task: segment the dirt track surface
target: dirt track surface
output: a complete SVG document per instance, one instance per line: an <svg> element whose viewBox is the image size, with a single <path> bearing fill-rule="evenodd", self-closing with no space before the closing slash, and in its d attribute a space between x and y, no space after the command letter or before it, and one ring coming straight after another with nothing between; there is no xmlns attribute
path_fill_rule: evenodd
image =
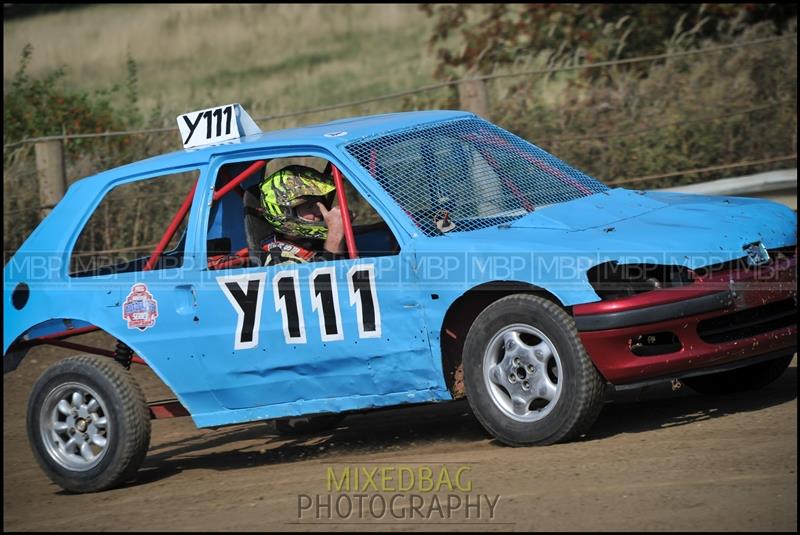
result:
<svg viewBox="0 0 800 535"><path fill-rule="evenodd" d="M577 442L540 448L509 448L489 438L462 402L395 409L348 417L335 431L292 438L277 437L270 425L259 423L199 431L189 418L153 421L151 448L135 483L99 494L71 495L51 483L36 464L25 436L25 409L32 385L45 368L69 352L53 348L35 348L16 371L4 376L4 530L339 530L588 530L797 531L797 358L781 379L761 391L733 397L702 397L685 387L674 393L668 385L611 396L589 435ZM467 520L464 511L430 512L432 493L422 493L429 521L401 508L400 518L363 516L327 517L323 507L317 519L311 509L299 513L300 495L338 497L344 493L327 491L326 470L331 467L339 476L347 465L363 471L377 467L436 467L449 466L450 476L461 466L472 486L471 499L500 496L490 517L487 506ZM146 368L134 370L149 400L171 397Z"/></svg>

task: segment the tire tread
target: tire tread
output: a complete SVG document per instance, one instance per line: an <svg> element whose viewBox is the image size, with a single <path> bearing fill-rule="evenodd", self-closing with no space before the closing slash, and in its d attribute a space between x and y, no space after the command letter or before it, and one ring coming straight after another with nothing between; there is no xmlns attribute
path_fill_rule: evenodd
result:
<svg viewBox="0 0 800 535"><path fill-rule="evenodd" d="M476 319L465 343L465 352L471 345L471 337L483 324L496 315L498 310L507 307L517 307L531 309L546 315L558 322L564 329L571 350L576 357L580 381L574 393L575 410L570 413L568 419L561 423L557 430L544 439L533 442L516 441L507 437L497 437L503 442L512 446L535 445L546 445L574 440L587 431L596 420L602 408L605 395L606 383L594 366L581 341L573 319L561 306L551 300L531 294L514 294L502 298L489 305ZM473 411L484 426L491 431L492 425L473 406ZM468 400L471 395L467 389Z"/></svg>
<svg viewBox="0 0 800 535"><path fill-rule="evenodd" d="M134 476L145 457L150 443L151 426L150 417L143 392L132 376L130 372L111 359L92 355L76 355L60 361L47 369L34 386L28 406L28 436L32 444L37 438L38 430L33 423L33 414L40 409L34 406L39 391L59 375L76 373L97 381L91 374L96 373L109 382L118 397L122 407L121 413L113 416L119 420L120 429L124 424L125 433L120 433L124 438L118 444L117 462L111 463L103 473L90 480L66 476L52 469L42 457L37 447L33 448L37 461L45 472L53 481L67 490L75 492L94 492L108 489L120 485ZM113 399L106 402L112 405Z"/></svg>

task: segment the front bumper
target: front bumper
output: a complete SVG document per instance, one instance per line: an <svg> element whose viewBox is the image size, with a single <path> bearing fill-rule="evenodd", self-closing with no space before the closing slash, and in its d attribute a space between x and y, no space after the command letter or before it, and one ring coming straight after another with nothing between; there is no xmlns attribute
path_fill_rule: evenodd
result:
<svg viewBox="0 0 800 535"><path fill-rule="evenodd" d="M616 385L644 382L656 378L684 376L706 368L718 368L734 362L760 356L785 354L797 349L797 257L793 255L779 257L766 266L751 268L739 266L716 270L687 286L654 290L625 298L574 306L573 313L582 341L595 365L607 380Z"/></svg>

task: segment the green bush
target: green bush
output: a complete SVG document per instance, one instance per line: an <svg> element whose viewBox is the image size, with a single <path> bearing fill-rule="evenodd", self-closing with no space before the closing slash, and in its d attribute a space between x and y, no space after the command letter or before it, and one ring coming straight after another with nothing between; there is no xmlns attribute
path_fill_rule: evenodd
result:
<svg viewBox="0 0 800 535"><path fill-rule="evenodd" d="M66 68L59 68L40 78L30 77L27 69L33 54L33 46L27 45L23 50L18 69L4 94L4 175L3 179L4 201L4 251L15 251L41 219L33 145L19 142L27 139L67 134L87 134L142 127L142 117L138 107L137 82L137 65L131 57L127 60L128 76L124 85L118 84L106 90L91 92L73 90L69 85ZM148 148L147 144L140 144L130 137L111 137L103 139L71 139L64 143L64 155L67 172L67 182L144 157Z"/></svg>
<svg viewBox="0 0 800 535"><path fill-rule="evenodd" d="M781 157L796 153L796 101L797 67L796 44L792 39L754 46L745 46L718 52L685 56L654 63L643 72L614 68L605 70L605 82L588 82L576 76L553 80L528 78L493 96L492 118L505 127L608 183L625 179ZM659 188L796 165L792 160L628 183L629 187ZM748 27L736 37L722 42L744 42L772 35L770 25L763 23ZM671 52L721 44L703 40L687 44L690 40L676 39ZM552 91L551 83L564 85L556 98L545 101L540 96Z"/></svg>
<svg viewBox="0 0 800 535"><path fill-rule="evenodd" d="M133 111L121 112L112 105L111 96L120 90L118 85L108 91L91 93L69 90L66 81L66 69L62 67L39 79L32 79L27 72L33 50L31 45L27 45L23 50L19 68L11 82L10 89L4 96L4 145L30 138L53 135L100 132L121 129L135 123L137 119L135 86L129 87L128 100L134 104ZM83 150L81 143L77 142L72 145L75 150ZM135 76L135 63L129 60L130 67Z"/></svg>

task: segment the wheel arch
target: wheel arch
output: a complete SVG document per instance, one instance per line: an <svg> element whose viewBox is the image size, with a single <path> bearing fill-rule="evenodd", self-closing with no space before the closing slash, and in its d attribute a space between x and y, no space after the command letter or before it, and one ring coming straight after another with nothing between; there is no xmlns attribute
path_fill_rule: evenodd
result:
<svg viewBox="0 0 800 535"><path fill-rule="evenodd" d="M519 281L493 281L476 286L464 293L451 304L443 319L440 335L440 346L444 379L447 387L454 399L465 397L462 367L463 348L466 337L476 318L487 306L504 297L518 293L537 295L553 302L571 314L571 307L564 306L558 297L544 288L530 283Z"/></svg>
<svg viewBox="0 0 800 535"><path fill-rule="evenodd" d="M101 325L97 325L80 318L50 318L31 325L19 334L9 346L3 357L3 370L4 374L15 370L33 348L47 344L41 343L30 343L35 337L30 338L30 333L40 330L44 332L36 332L38 336L48 335L47 331L54 333L67 330L63 327L57 328L59 324L63 326L70 325L93 325L101 332L112 338L125 344L133 350L134 354L143 360L161 382L175 395L174 389L158 369L152 366L152 360L144 353L124 333L115 332ZM75 349L76 354L81 353L80 349Z"/></svg>

